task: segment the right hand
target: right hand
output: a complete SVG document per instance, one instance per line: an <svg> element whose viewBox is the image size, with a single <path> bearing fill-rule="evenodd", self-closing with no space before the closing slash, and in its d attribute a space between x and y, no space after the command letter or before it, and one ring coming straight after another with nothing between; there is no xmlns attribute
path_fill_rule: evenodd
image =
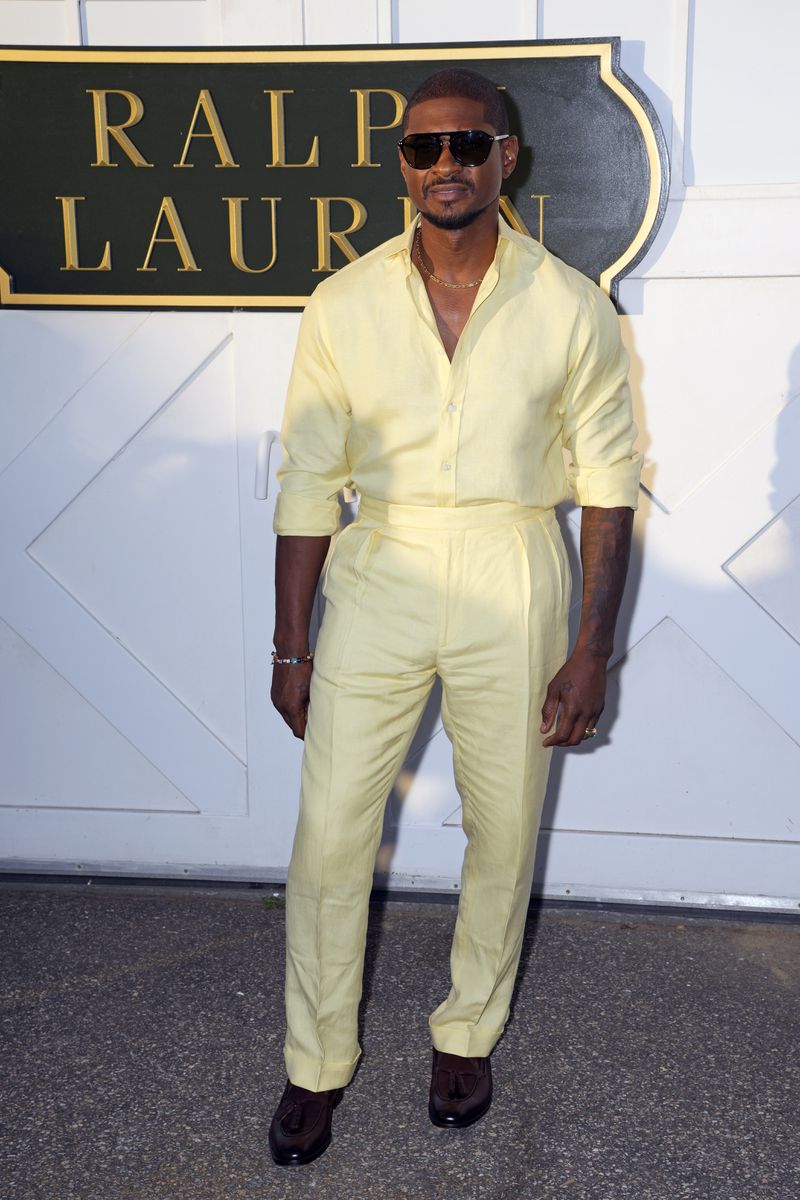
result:
<svg viewBox="0 0 800 1200"><path fill-rule="evenodd" d="M278 664L273 666L273 677L271 689L271 701L297 738L304 739L307 721L311 677L313 666L313 660L306 663L294 664Z"/></svg>

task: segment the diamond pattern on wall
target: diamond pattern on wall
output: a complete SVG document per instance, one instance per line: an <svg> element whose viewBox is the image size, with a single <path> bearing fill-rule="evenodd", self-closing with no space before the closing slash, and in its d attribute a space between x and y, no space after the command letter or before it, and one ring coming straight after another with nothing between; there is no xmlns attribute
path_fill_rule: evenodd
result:
<svg viewBox="0 0 800 1200"><path fill-rule="evenodd" d="M728 574L788 633L800 643L800 496L798 496L725 565Z"/></svg>
<svg viewBox="0 0 800 1200"><path fill-rule="evenodd" d="M227 361L224 352L114 456L31 545L27 552L158 678L243 761L245 756L241 578L237 532L239 520L234 397L226 382Z"/></svg>
<svg viewBox="0 0 800 1200"><path fill-rule="evenodd" d="M760 279L756 287L751 279L649 279L641 312L622 319L623 338L631 356L631 383L645 464L641 481L665 511L674 511L780 412L797 387L797 313L800 309L800 278Z"/></svg>
<svg viewBox="0 0 800 1200"><path fill-rule="evenodd" d="M0 761L3 765L1 805L35 808L90 809L197 813L197 807L152 765L97 709L88 704L78 692L4 622L0 620L0 676L14 684L0 695Z"/></svg>

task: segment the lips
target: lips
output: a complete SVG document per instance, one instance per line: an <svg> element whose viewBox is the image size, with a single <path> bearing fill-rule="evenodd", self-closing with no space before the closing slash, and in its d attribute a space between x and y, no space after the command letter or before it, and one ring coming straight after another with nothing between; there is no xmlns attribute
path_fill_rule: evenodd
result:
<svg viewBox="0 0 800 1200"><path fill-rule="evenodd" d="M449 183L432 185L425 189L426 198L432 196L443 201L451 201L459 199L468 194L470 190L464 183L447 182Z"/></svg>

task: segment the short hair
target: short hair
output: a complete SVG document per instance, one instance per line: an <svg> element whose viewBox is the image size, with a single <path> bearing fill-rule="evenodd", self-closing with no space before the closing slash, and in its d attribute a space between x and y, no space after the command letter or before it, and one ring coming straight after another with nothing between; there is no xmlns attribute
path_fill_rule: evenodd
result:
<svg viewBox="0 0 800 1200"><path fill-rule="evenodd" d="M409 98L403 118L403 133L407 128L409 113L413 107L427 100L458 97L483 103L485 120L492 125L497 133L507 133L509 129L508 111L502 94L494 83L481 74L461 68L448 68L435 73L422 81Z"/></svg>

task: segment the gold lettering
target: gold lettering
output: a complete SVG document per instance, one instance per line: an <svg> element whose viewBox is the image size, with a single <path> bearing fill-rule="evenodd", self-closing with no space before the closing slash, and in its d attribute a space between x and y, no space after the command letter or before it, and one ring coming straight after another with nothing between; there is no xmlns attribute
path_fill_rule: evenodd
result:
<svg viewBox="0 0 800 1200"><path fill-rule="evenodd" d="M94 167L115 167L120 164L110 161L109 133L136 167L153 167L152 163L147 162L124 130L139 123L144 114L143 104L139 96L132 92L122 89L85 89L92 96L96 145L96 161L90 164ZM129 116L125 121L112 125L108 122L107 99L108 95L119 95L126 98L130 107Z"/></svg>
<svg viewBox="0 0 800 1200"><path fill-rule="evenodd" d="M526 226L520 214L508 197L501 195L499 203L500 212L514 230L524 235L531 236L530 231Z"/></svg>
<svg viewBox="0 0 800 1200"><path fill-rule="evenodd" d="M418 211L408 195L396 197L403 204L403 229L407 230L413 221Z"/></svg>
<svg viewBox="0 0 800 1200"><path fill-rule="evenodd" d="M349 89L356 96L357 116L357 162L350 164L354 167L377 167L381 164L371 162L371 134L373 130L386 130L394 128L401 123L406 104L406 98L396 90L389 88ZM394 102L395 114L389 124L380 125L371 123L371 97L376 94L389 95Z"/></svg>
<svg viewBox="0 0 800 1200"><path fill-rule="evenodd" d="M539 223L538 240L543 243L544 239L544 200L553 197L548 194L532 194L530 198L539 200Z"/></svg>
<svg viewBox="0 0 800 1200"><path fill-rule="evenodd" d="M193 168L194 164L184 161L192 138L212 138L220 160L214 167L239 167L234 159L209 89L200 89L197 102L184 145L180 161L172 166L179 168ZM209 127L209 132L195 132L195 127L201 110Z"/></svg>
<svg viewBox="0 0 800 1200"><path fill-rule="evenodd" d="M268 271L274 266L277 256L276 219L276 205L281 197L262 197L258 199L270 203L271 217L271 233L272 255L267 265L260 268L249 267L244 260L242 209L242 203L250 197L222 197L229 205L229 224L230 256L233 263L239 270L249 273L262 273Z"/></svg>
<svg viewBox="0 0 800 1200"><path fill-rule="evenodd" d="M313 272L329 272L336 269L331 264L331 243L335 242L350 263L360 256L348 239L347 235L359 231L367 221L367 210L361 202L351 197L309 197L317 204L317 241L318 263ZM345 229L335 231L331 229L330 214L330 207L333 202L341 202L349 205L353 215L350 225Z"/></svg>
<svg viewBox="0 0 800 1200"><path fill-rule="evenodd" d="M516 231L529 236L533 236L527 227L518 211L508 197L501 195L499 206L501 214ZM538 240L543 243L544 211L544 200L552 197L548 194L532 194L531 198L539 201L538 210Z"/></svg>
<svg viewBox="0 0 800 1200"><path fill-rule="evenodd" d="M294 94L294 89L265 89L265 94L270 97L271 130L272 138L273 157L272 162L265 164L269 167L319 167L319 140L318 135L314 135L310 152L305 163L288 163L286 159L285 136L285 117L284 96Z"/></svg>
<svg viewBox="0 0 800 1200"><path fill-rule="evenodd" d="M139 272L150 271L155 271L158 269L148 265L154 246L160 243L173 243L177 248L183 264L177 271L201 271L195 260L172 197L164 195L155 223L149 246L142 266L135 269ZM157 236L162 218L166 219L172 235L168 237Z"/></svg>
<svg viewBox="0 0 800 1200"><path fill-rule="evenodd" d="M111 270L111 247L110 242L106 241L100 265L93 267L83 267L79 265L79 255L76 210L76 201L87 199L82 196L57 196L54 198L61 201L64 232L65 258L65 266L61 267L60 271L104 271Z"/></svg>

